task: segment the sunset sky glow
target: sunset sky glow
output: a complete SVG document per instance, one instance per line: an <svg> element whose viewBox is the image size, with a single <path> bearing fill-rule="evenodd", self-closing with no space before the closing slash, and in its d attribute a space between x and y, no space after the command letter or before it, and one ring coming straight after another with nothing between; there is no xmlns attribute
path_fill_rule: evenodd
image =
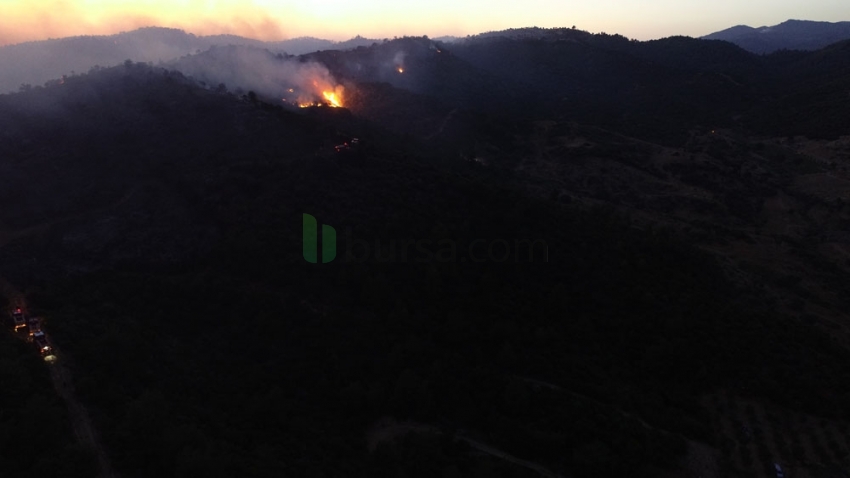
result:
<svg viewBox="0 0 850 478"><path fill-rule="evenodd" d="M486 31L525 26L554 27L572 26L592 32L620 33L630 38L644 40L675 35L699 36L740 24L755 26L773 25L789 19L832 21L850 20L850 10L846 0L752 0L748 2L737 0L622 0L570 1L529 0L505 4L489 1L432 0L427 2L408 2L381 0L346 1L342 0L264 0L242 1L180 0L109 1L104 0L0 0L0 45L68 36L111 34L147 26L177 27L199 35L229 33L265 40L279 40L303 36L342 40L358 35L375 38L409 35L435 37L445 35L464 36Z"/></svg>

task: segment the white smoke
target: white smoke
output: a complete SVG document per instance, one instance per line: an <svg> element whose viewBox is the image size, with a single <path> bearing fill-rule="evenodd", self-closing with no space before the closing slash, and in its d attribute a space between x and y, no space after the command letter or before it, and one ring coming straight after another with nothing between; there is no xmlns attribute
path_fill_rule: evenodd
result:
<svg viewBox="0 0 850 478"><path fill-rule="evenodd" d="M395 54L393 61L395 67L404 67L404 60L406 56L406 52L402 51L400 51Z"/></svg>
<svg viewBox="0 0 850 478"><path fill-rule="evenodd" d="M237 88L271 98L279 98L290 103L310 103L323 100L323 92L332 92L341 97L343 91L341 86L333 77L325 66L316 62L303 62L296 58L273 54L266 50L248 47L231 46L214 48L206 52L182 58L171 66L186 75L206 83L213 88L223 83L229 91L233 91Z"/></svg>

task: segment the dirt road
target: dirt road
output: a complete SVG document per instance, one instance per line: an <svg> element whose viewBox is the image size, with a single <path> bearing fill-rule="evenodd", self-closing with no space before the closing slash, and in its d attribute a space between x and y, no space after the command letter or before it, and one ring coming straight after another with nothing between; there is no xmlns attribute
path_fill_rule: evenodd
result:
<svg viewBox="0 0 850 478"><path fill-rule="evenodd" d="M118 478L119 476L112 468L107 455L100 441L96 430L86 409L77 398L73 388L73 378L67 364L67 357L52 343L54 356L57 360L45 364L49 369L50 376L56 391L66 404L71 424L78 443L94 451L97 457L100 473L97 478ZM11 305L21 307L26 313L27 309L23 294L5 279L0 276L0 291L9 301Z"/></svg>
<svg viewBox="0 0 850 478"><path fill-rule="evenodd" d="M58 358L55 362L48 364L52 381L57 392L65 402L68 409L70 420L78 443L94 451L96 455L100 471L99 478L115 478L119 476L112 468L107 455L100 441L99 436L86 409L76 397L73 387L73 378L65 363L66 359L60 351L54 346L54 355Z"/></svg>

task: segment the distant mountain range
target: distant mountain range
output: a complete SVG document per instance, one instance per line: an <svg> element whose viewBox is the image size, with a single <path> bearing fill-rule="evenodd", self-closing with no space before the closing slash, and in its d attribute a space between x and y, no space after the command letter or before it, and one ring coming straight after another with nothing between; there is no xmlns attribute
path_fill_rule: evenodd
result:
<svg viewBox="0 0 850 478"><path fill-rule="evenodd" d="M0 97L0 325L18 295L35 316L46 317L65 366L93 425L81 428L53 393L37 353L10 332L0 334L2 476L35 477L60 468L66 476L98 476L94 456L73 442L73 430L97 430L104 456L121 476L384 477L599 477L763 476L763 464L781 463L796 476L831 476L850 467L850 126L850 39L817 50L758 55L726 41L676 37L647 41L574 29L522 28L471 36L451 43L409 36L344 50L344 44L294 57L261 42L204 48L205 44L242 42L238 37L201 38L170 30L148 30L114 37L43 42L45 54L75 56L81 73ZM305 213L321 220L321 265L305 259ZM115 67L87 69L82 57L95 62L120 61ZM162 66L124 60L145 55ZM26 58L28 66L53 57Z"/></svg>
<svg viewBox="0 0 850 478"><path fill-rule="evenodd" d="M843 40L850 39L850 22L828 22L789 20L778 25L755 28L743 25L736 26L701 37L703 39L728 41L737 45L744 49L755 53L764 54L784 49L791 50L816 50Z"/></svg>
<svg viewBox="0 0 850 478"><path fill-rule="evenodd" d="M107 36L81 36L30 42L0 47L0 94L16 91L23 85L37 86L66 75L86 72L94 66L106 67L116 65L128 60L157 64L165 63L218 46L245 46L266 49L275 54L281 53L298 55L327 50L349 50L386 41L358 36L342 42L310 37L302 37L282 41L268 42L232 35L197 36L178 29L155 27L149 27ZM737 26L701 37L707 40L725 40L753 53L764 54L783 49L794 50L814 50L850 38L850 21L837 23L790 20L776 26L755 28L747 26ZM444 36L433 39L442 43L469 44L501 38L505 40L582 41L598 42L602 37L613 41L628 40L620 35L603 35L595 40L590 32L568 28L541 28L531 27L489 32L463 37Z"/></svg>
<svg viewBox="0 0 850 478"><path fill-rule="evenodd" d="M341 42L308 37L303 37L274 42L267 42L231 35L197 36L178 29L155 27L149 27L107 36L81 36L30 42L0 47L0 94L16 90L23 84L39 85L67 74L86 72L95 65L104 67L116 65L128 59L138 62L165 62L216 46L241 45L265 48L276 53L285 53L296 55L330 49L344 50L369 45L379 40L357 37Z"/></svg>

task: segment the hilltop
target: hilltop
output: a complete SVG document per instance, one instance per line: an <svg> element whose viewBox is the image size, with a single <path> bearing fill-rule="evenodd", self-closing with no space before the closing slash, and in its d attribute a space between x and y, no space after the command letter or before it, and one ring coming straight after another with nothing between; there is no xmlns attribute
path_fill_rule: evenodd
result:
<svg viewBox="0 0 850 478"><path fill-rule="evenodd" d="M540 476L775 476L773 462L800 476L850 468L850 299L843 292L850 279L850 127L847 123L850 41L817 50L758 55L724 41L676 37L647 42L571 29L518 29L448 42L415 36L294 56L259 44L211 46L155 65L132 61L71 75L0 97L0 270L0 278L24 290L33 314L49 318L52 338L73 361L75 388L91 413L114 468L128 476ZM304 261L304 213L335 231L336 258L322 265ZM69 432L50 447L82 461L89 455L69 448ZM43 379L29 386L19 377L11 382L29 395L50 391ZM60 424L67 419L50 403L34 403ZM35 477L38 464L2 455ZM323 93L338 93L338 108ZM31 351L8 348L13 358Z"/></svg>
<svg viewBox="0 0 850 478"><path fill-rule="evenodd" d="M826 22L795 20L789 20L775 26L764 26L756 28L744 25L735 26L728 29L706 35L700 38L729 41L749 51L759 54L765 54L780 50L817 50L837 42L850 39L850 22Z"/></svg>
<svg viewBox="0 0 850 478"><path fill-rule="evenodd" d="M371 44L379 40L371 40L359 36L343 42L338 42L308 37L268 42L232 35L197 36L179 29L158 27L148 27L113 35L81 36L28 42L0 47L0 93L17 91L22 84L37 86L66 75L86 72L94 66L107 67L121 64L128 59L135 62L150 62L156 64L208 49L214 46L243 45L266 48L278 52L296 55L330 48L347 49Z"/></svg>

